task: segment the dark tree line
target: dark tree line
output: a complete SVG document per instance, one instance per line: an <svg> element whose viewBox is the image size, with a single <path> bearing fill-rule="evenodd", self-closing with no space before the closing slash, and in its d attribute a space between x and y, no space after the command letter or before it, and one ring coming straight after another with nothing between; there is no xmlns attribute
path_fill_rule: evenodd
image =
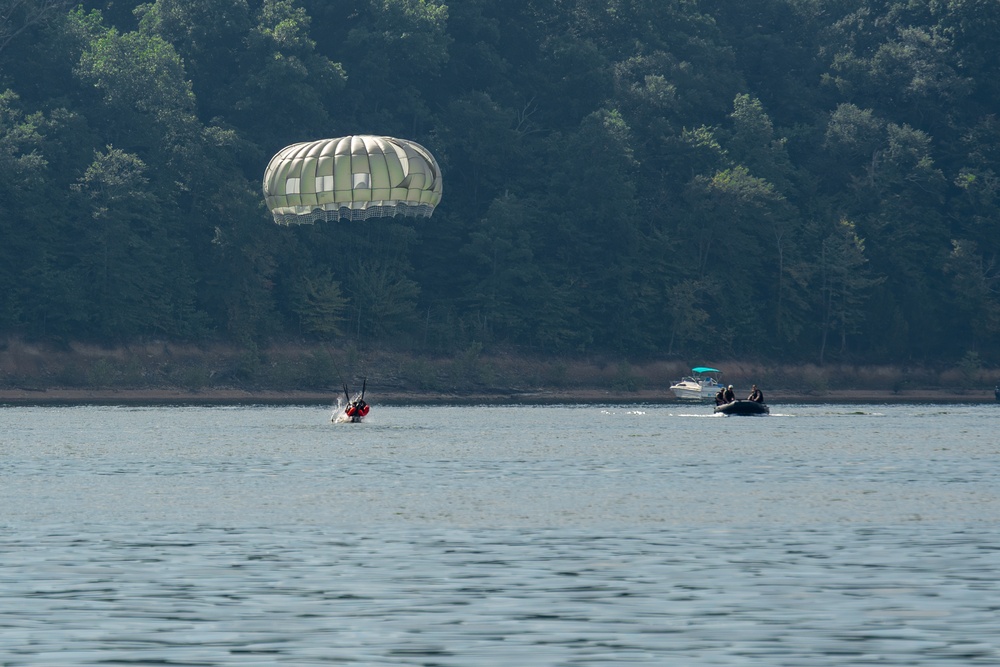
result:
<svg viewBox="0 0 1000 667"><path fill-rule="evenodd" d="M429 352L501 347L553 353L597 352L636 357L660 355L900 362L954 360L971 352L1000 363L1000 230L1000 60L996 56L1000 3L977 0L615 0L157 0L149 3L0 0L0 334L120 344L143 340L228 341L252 347L276 340L356 341ZM434 152L444 172L444 201L430 221L402 219L281 228L270 222L259 184L270 155L292 142L361 133L398 136L418 141Z"/></svg>

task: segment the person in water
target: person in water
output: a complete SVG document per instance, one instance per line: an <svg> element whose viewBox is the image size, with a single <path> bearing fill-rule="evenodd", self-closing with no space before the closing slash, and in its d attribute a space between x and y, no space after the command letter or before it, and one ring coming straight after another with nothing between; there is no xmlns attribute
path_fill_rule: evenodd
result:
<svg viewBox="0 0 1000 667"><path fill-rule="evenodd" d="M367 403L359 397L357 397L347 405L345 412L352 422L359 422L368 414L370 409Z"/></svg>
<svg viewBox="0 0 1000 667"><path fill-rule="evenodd" d="M364 400L364 397L367 381L366 377L361 392L351 398L348 387L345 383L343 387L345 396L348 401L345 410L345 414L349 419L350 422L355 423L361 422L364 417L369 413L370 408Z"/></svg>
<svg viewBox="0 0 1000 667"><path fill-rule="evenodd" d="M751 394L749 395L747 400L759 403L764 403L764 398L763 394L759 388L754 384L752 388Z"/></svg>
<svg viewBox="0 0 1000 667"><path fill-rule="evenodd" d="M344 412L350 417L352 422L360 422L368 413L369 408L367 403L365 403L363 399L358 398L347 404L347 408Z"/></svg>

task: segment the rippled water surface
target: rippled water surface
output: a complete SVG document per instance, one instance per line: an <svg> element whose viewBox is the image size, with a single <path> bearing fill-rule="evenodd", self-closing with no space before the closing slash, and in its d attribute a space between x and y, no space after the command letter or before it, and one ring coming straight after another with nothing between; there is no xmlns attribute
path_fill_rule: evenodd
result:
<svg viewBox="0 0 1000 667"><path fill-rule="evenodd" d="M324 407L0 407L0 665L446 665L454 667L560 665L999 665L1000 656L1000 405L773 405L770 417L715 417L708 406L381 407L376 403L364 424L332 424Z"/></svg>

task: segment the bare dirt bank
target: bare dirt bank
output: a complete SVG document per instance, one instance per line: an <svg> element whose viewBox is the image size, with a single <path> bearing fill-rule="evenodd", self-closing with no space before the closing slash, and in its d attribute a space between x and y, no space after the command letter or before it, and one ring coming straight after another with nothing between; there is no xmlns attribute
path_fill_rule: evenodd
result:
<svg viewBox="0 0 1000 667"><path fill-rule="evenodd" d="M343 394L344 383L357 390L365 378L372 404L441 404L676 403L668 388L698 364L723 369L722 381L735 386L737 396L745 398L752 383L761 386L769 404L812 402L912 402L961 403L994 402L993 388L1000 382L1000 369L983 368L976 358L956 366L922 367L834 364L773 364L720 359L632 361L602 357L536 357L513 353L485 353L476 345L447 357L319 344L284 345L250 350L217 345L180 345L162 342L112 348L74 343L55 345L11 339L0 340L0 404L334 404Z"/></svg>

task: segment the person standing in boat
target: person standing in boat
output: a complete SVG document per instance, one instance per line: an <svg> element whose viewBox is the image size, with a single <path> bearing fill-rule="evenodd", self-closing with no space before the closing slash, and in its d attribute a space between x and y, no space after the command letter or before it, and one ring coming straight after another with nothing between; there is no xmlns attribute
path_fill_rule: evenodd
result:
<svg viewBox="0 0 1000 667"><path fill-rule="evenodd" d="M759 388L754 384L752 388L751 394L749 395L747 400L759 403L764 403L764 398L763 394Z"/></svg>

